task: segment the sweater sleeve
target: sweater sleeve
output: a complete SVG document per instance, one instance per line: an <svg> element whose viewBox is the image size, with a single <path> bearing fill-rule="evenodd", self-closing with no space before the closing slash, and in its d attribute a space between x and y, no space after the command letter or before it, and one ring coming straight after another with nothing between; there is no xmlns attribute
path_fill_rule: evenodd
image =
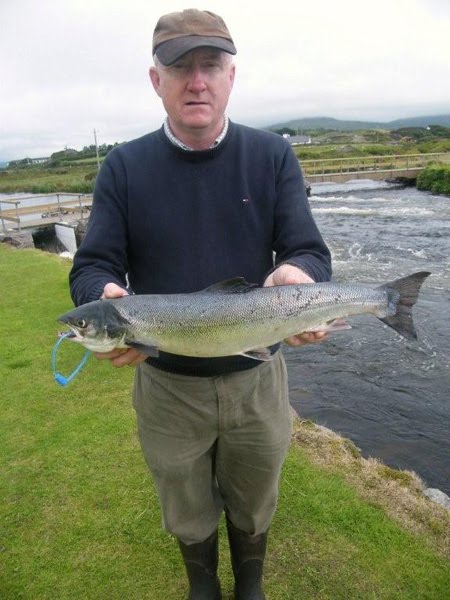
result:
<svg viewBox="0 0 450 600"><path fill-rule="evenodd" d="M69 276L71 296L76 305L82 304L99 299L106 284L112 282L126 289L127 259L127 246L126 191L126 178L124 169L117 152L113 151L105 160L98 175L95 187L93 203L85 236L74 258L74 262Z"/></svg>
<svg viewBox="0 0 450 600"><path fill-rule="evenodd" d="M284 153L277 176L276 187L277 196L275 210L274 238L273 249L276 254L275 263L276 267L283 263L291 264L298 267L307 273L316 282L328 281L331 277L331 258L329 250L322 237L316 224L308 202L304 180L298 161L289 145Z"/></svg>

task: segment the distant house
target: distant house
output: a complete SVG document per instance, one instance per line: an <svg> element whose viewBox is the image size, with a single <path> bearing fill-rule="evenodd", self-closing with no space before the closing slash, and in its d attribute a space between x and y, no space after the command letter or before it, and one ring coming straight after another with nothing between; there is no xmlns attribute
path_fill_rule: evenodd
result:
<svg viewBox="0 0 450 600"><path fill-rule="evenodd" d="M283 134L283 137L287 139L291 145L292 146L305 145L310 144L312 143L311 138L310 136L302 135L295 135Z"/></svg>
<svg viewBox="0 0 450 600"><path fill-rule="evenodd" d="M50 157L41 157L37 158L31 158L30 160L30 164L40 164L48 162L50 159Z"/></svg>
<svg viewBox="0 0 450 600"><path fill-rule="evenodd" d="M7 168L19 168L28 165L45 163L49 161L51 157L46 157L32 158L26 157L28 158L14 160L7 163Z"/></svg>

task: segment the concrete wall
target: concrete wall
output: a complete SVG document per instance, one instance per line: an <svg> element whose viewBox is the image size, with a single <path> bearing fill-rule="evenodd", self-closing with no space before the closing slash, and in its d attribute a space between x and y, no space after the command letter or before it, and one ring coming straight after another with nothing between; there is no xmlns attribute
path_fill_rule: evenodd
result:
<svg viewBox="0 0 450 600"><path fill-rule="evenodd" d="M60 241L66 248L69 253L75 254L77 249L77 245L75 235L75 231L73 227L62 224L55 224L55 232L57 237Z"/></svg>

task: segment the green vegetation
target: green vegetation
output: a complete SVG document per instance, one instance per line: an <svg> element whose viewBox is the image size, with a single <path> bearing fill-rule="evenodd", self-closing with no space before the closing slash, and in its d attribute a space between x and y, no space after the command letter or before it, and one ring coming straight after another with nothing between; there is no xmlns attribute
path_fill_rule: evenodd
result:
<svg viewBox="0 0 450 600"><path fill-rule="evenodd" d="M437 138L449 138L450 128L438 125L431 125L428 127L405 127L397 129L392 132L393 135L401 138L408 137L418 141L433 140Z"/></svg>
<svg viewBox="0 0 450 600"><path fill-rule="evenodd" d="M294 135L299 133L311 137L311 145L294 146L295 154L302 160L353 157L378 156L400 154L415 154L441 152L450 152L450 128L437 125L432 125L428 127L410 127L391 130L377 128L344 130L317 128L305 128L295 130L287 126L274 129L275 133Z"/></svg>
<svg viewBox="0 0 450 600"><path fill-rule="evenodd" d="M1 419L0 442L0 531L0 597L4 600L102 600L154 600L183 598L187 587L176 542L161 530L157 497L138 445L130 397L133 369L115 369L92 358L78 377L67 389L55 385L50 370L50 356L58 328L55 318L71 306L66 282L70 263L56 256L33 250L17 250L0 243L0 279L2 284L0 334ZM415 599L443 600L450 589L449 549L450 519L448 511L431 503L408 485L408 477L384 473L379 463L370 468L351 443L321 430L311 423L300 424L282 476L279 508L271 530L265 580L268 598L275 600L397 600ZM221 523L220 574L227 600L231 600L232 578L224 527ZM67 342L58 354L58 369L66 375L80 359L83 350ZM379 492L382 481L386 492Z"/></svg>
<svg viewBox="0 0 450 600"><path fill-rule="evenodd" d="M45 164L50 167L56 167L65 164L70 164L73 162L80 162L80 161L96 163L97 151L100 159L108 154L108 152L119 144L115 143L110 145L105 144L100 145L97 150L95 145L85 146L82 150L78 151L74 149L66 148L64 150L53 153L47 162L40 164ZM25 168L33 164L33 160L27 157L26 158L10 161L8 164L9 168L16 169Z"/></svg>
<svg viewBox="0 0 450 600"><path fill-rule="evenodd" d="M84 147L80 152L73 149L66 149L52 154L49 161L39 164L32 164L29 158L11 161L6 169L0 170L0 193L43 193L62 192L87 194L92 193L95 180L98 171L95 145ZM99 164L111 149L119 144L99 145Z"/></svg>
<svg viewBox="0 0 450 600"><path fill-rule="evenodd" d="M302 160L362 157L373 157L394 155L439 153L450 152L450 128L436 125L428 127L411 127L394 130L372 129L360 129L351 131L331 130L321 128L301 130L301 133L310 136L312 141L310 145L293 146L294 151L297 157ZM89 146L80 151L69 149L54 153L50 161L42 164L29 164L29 158L11 162L7 169L0 169L0 193L46 193L59 192L92 193L97 171L97 163L95 146ZM100 163L110 150L119 144L99 147ZM282 127L276 130L280 135L284 133L294 135L298 132L288 127Z"/></svg>
<svg viewBox="0 0 450 600"><path fill-rule="evenodd" d="M32 193L48 193L57 192L80 193L92 193L97 170L93 164L87 163L78 164L74 162L65 166L49 167L45 165L32 165L22 168L0 170L0 193L13 193L17 192Z"/></svg>
<svg viewBox="0 0 450 600"><path fill-rule="evenodd" d="M409 137L405 138L396 138L392 132L375 130L371 132L338 132L327 135L322 143L294 147L294 151L300 160L316 159L375 156L437 153L450 152L450 128L446 128L448 131L447 138L438 137L421 141L417 141Z"/></svg>
<svg viewBox="0 0 450 600"><path fill-rule="evenodd" d="M425 168L420 174L417 179L417 185L418 189L432 191L433 193L444 194L450 196L450 165L444 165L440 166L436 165Z"/></svg>

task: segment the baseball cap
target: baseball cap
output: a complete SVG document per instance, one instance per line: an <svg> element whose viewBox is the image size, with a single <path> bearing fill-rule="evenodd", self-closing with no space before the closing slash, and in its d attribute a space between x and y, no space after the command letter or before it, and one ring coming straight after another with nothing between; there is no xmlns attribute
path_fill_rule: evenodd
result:
<svg viewBox="0 0 450 600"><path fill-rule="evenodd" d="M174 12L161 16L156 25L153 36L153 53L163 65L169 66L189 51L199 47L210 47L217 48L233 55L237 53L235 46L227 27L222 18L213 12L194 9L187 9L180 12Z"/></svg>

